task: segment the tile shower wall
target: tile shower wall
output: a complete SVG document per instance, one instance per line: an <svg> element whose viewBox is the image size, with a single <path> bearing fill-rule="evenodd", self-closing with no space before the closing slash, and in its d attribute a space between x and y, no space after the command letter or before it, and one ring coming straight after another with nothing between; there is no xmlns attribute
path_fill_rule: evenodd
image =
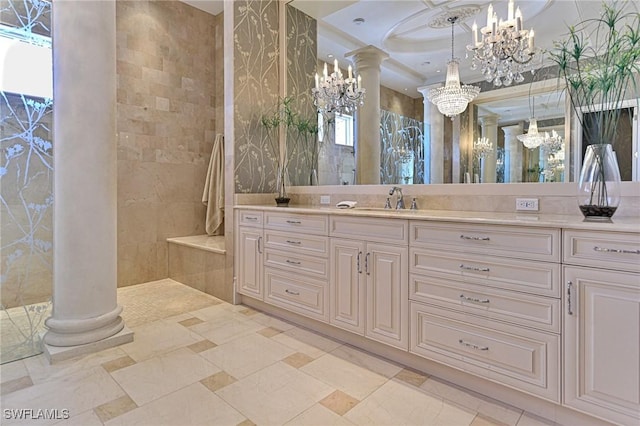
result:
<svg viewBox="0 0 640 426"><path fill-rule="evenodd" d="M178 1L118 1L116 6L117 32L117 78L118 180L118 286L124 286L168 277L168 252L167 237L204 234L205 208L201 201L207 169L215 134L222 131L222 20Z"/></svg>

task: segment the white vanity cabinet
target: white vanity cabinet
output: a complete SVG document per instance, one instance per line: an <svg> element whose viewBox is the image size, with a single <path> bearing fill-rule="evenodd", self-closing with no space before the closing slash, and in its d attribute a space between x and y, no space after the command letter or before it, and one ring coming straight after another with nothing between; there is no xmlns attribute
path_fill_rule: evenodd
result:
<svg viewBox="0 0 640 426"><path fill-rule="evenodd" d="M235 221L239 224L236 237L235 252L236 263L237 291L242 294L263 300L263 229L263 212L247 210L238 210Z"/></svg>
<svg viewBox="0 0 640 426"><path fill-rule="evenodd" d="M565 230L563 235L564 290L564 404L587 413L619 424L640 425L640 276L640 234L634 233L601 232L577 230Z"/></svg>
<svg viewBox="0 0 640 426"><path fill-rule="evenodd" d="M343 216L330 216L331 254L330 305L330 324L365 336L371 339L404 350L408 350L408 290L407 273L408 259L407 240L408 222L404 220L392 219L355 218Z"/></svg>
<svg viewBox="0 0 640 426"><path fill-rule="evenodd" d="M266 211L264 218L264 301L266 302L323 322L328 322L329 314L327 303L329 294L328 223L327 215L314 215Z"/></svg>
<svg viewBox="0 0 640 426"><path fill-rule="evenodd" d="M556 229L418 221L410 221L409 293L411 316L410 352L537 395L560 403L560 271L560 231Z"/></svg>

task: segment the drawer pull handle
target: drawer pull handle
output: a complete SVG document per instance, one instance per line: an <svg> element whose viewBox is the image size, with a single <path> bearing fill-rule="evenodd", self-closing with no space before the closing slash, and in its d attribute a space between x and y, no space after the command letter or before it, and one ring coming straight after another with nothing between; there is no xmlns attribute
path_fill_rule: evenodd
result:
<svg viewBox="0 0 640 426"><path fill-rule="evenodd" d="M288 259L287 258L286 263L294 265L300 265L301 263L302 262L296 261L292 261Z"/></svg>
<svg viewBox="0 0 640 426"><path fill-rule="evenodd" d="M261 245L262 247L262 236L259 236L257 241L257 245L258 253L260 254L264 253L263 252Z"/></svg>
<svg viewBox="0 0 640 426"><path fill-rule="evenodd" d="M459 339L459 343L463 346L473 349L478 350L485 351L489 350L489 347L485 346L481 346L471 343L465 341L461 339Z"/></svg>
<svg viewBox="0 0 640 426"><path fill-rule="evenodd" d="M573 315L572 306L572 282L568 280L567 285L567 311L568 315Z"/></svg>
<svg viewBox="0 0 640 426"><path fill-rule="evenodd" d="M369 268L369 259L370 253L368 252L365 257L365 270L367 275L370 275Z"/></svg>
<svg viewBox="0 0 640 426"><path fill-rule="evenodd" d="M291 220L287 220L286 222L290 224L301 224L301 221Z"/></svg>
<svg viewBox="0 0 640 426"><path fill-rule="evenodd" d="M482 272L489 272L490 270L490 268L483 268L477 267L467 266L463 264L460 264L460 269L473 271Z"/></svg>
<svg viewBox="0 0 640 426"><path fill-rule="evenodd" d="M460 235L460 239L466 240L481 241L490 241L490 237L480 237L474 236Z"/></svg>
<svg viewBox="0 0 640 426"><path fill-rule="evenodd" d="M293 291L292 291L288 289L285 289L285 293L292 295L298 296L301 293Z"/></svg>
<svg viewBox="0 0 640 426"><path fill-rule="evenodd" d="M481 303L486 304L490 303L490 300L488 299L483 299L468 297L463 294L461 294L459 299L463 299L465 301L477 303Z"/></svg>
<svg viewBox="0 0 640 426"><path fill-rule="evenodd" d="M604 248L596 246L595 247L594 245L593 250L599 252L611 253L630 254L640 254L640 250L614 249L616 248Z"/></svg>
<svg viewBox="0 0 640 426"><path fill-rule="evenodd" d="M300 245L301 243L301 241L298 241L286 240L287 243L295 245Z"/></svg>
<svg viewBox="0 0 640 426"><path fill-rule="evenodd" d="M363 252L359 251L357 257L357 271L360 275L362 273L361 264L361 259L362 253Z"/></svg>
<svg viewBox="0 0 640 426"><path fill-rule="evenodd" d="M245 220L252 221L257 221L258 219L257 217L247 216L245 216Z"/></svg>

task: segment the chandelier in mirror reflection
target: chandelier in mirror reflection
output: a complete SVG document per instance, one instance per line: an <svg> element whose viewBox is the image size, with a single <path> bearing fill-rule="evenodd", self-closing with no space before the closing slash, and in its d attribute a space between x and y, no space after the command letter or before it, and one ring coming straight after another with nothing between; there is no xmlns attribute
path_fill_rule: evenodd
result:
<svg viewBox="0 0 640 426"><path fill-rule="evenodd" d="M349 65L347 78L344 77L338 65L337 59L334 62L334 71L328 75L327 63L324 64L323 76L315 75L315 87L311 89L314 103L320 112L327 113L350 113L356 110L358 106L363 106L366 91L362 86L361 76L354 77L352 66Z"/></svg>

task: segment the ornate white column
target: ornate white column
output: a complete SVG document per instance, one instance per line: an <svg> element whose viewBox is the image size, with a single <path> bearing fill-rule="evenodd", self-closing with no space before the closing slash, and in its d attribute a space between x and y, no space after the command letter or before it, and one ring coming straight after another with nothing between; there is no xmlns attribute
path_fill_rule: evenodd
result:
<svg viewBox="0 0 640 426"><path fill-rule="evenodd" d="M505 136L505 182L522 182L522 144L517 139L517 135L523 134L523 127L521 123L517 125L507 126L502 128Z"/></svg>
<svg viewBox="0 0 640 426"><path fill-rule="evenodd" d="M116 299L117 275L116 119L116 46L115 1L83 1L55 0L52 9L54 82L53 127L55 142L54 164L53 281L53 315L45 321L49 331L44 336L45 348L50 362L124 343L133 340L133 333L125 328Z"/></svg>
<svg viewBox="0 0 640 426"><path fill-rule="evenodd" d="M488 138L493 149L491 153L484 158L482 163L483 165L482 176L481 183L495 183L496 179L497 139L498 135L497 128L497 123L498 115L488 115L481 118L482 136Z"/></svg>
<svg viewBox="0 0 640 426"><path fill-rule="evenodd" d="M380 64L389 57L387 53L373 46L368 46L345 54L345 57L353 57L356 72L362 77L362 85L366 91L364 105L358 108L357 123L356 169L356 184L380 184L380 156L381 152L380 127Z"/></svg>
<svg viewBox="0 0 640 426"><path fill-rule="evenodd" d="M431 184L443 183L444 179L444 122L445 116L439 112L436 106L429 101L427 97L429 92L432 88L441 87L442 84L418 87L418 91L423 95L425 136L428 140L428 146L425 146L425 155L429 152L429 165L425 164L425 174L427 174L426 169L429 168L428 176L425 176L425 183L433 183Z"/></svg>

